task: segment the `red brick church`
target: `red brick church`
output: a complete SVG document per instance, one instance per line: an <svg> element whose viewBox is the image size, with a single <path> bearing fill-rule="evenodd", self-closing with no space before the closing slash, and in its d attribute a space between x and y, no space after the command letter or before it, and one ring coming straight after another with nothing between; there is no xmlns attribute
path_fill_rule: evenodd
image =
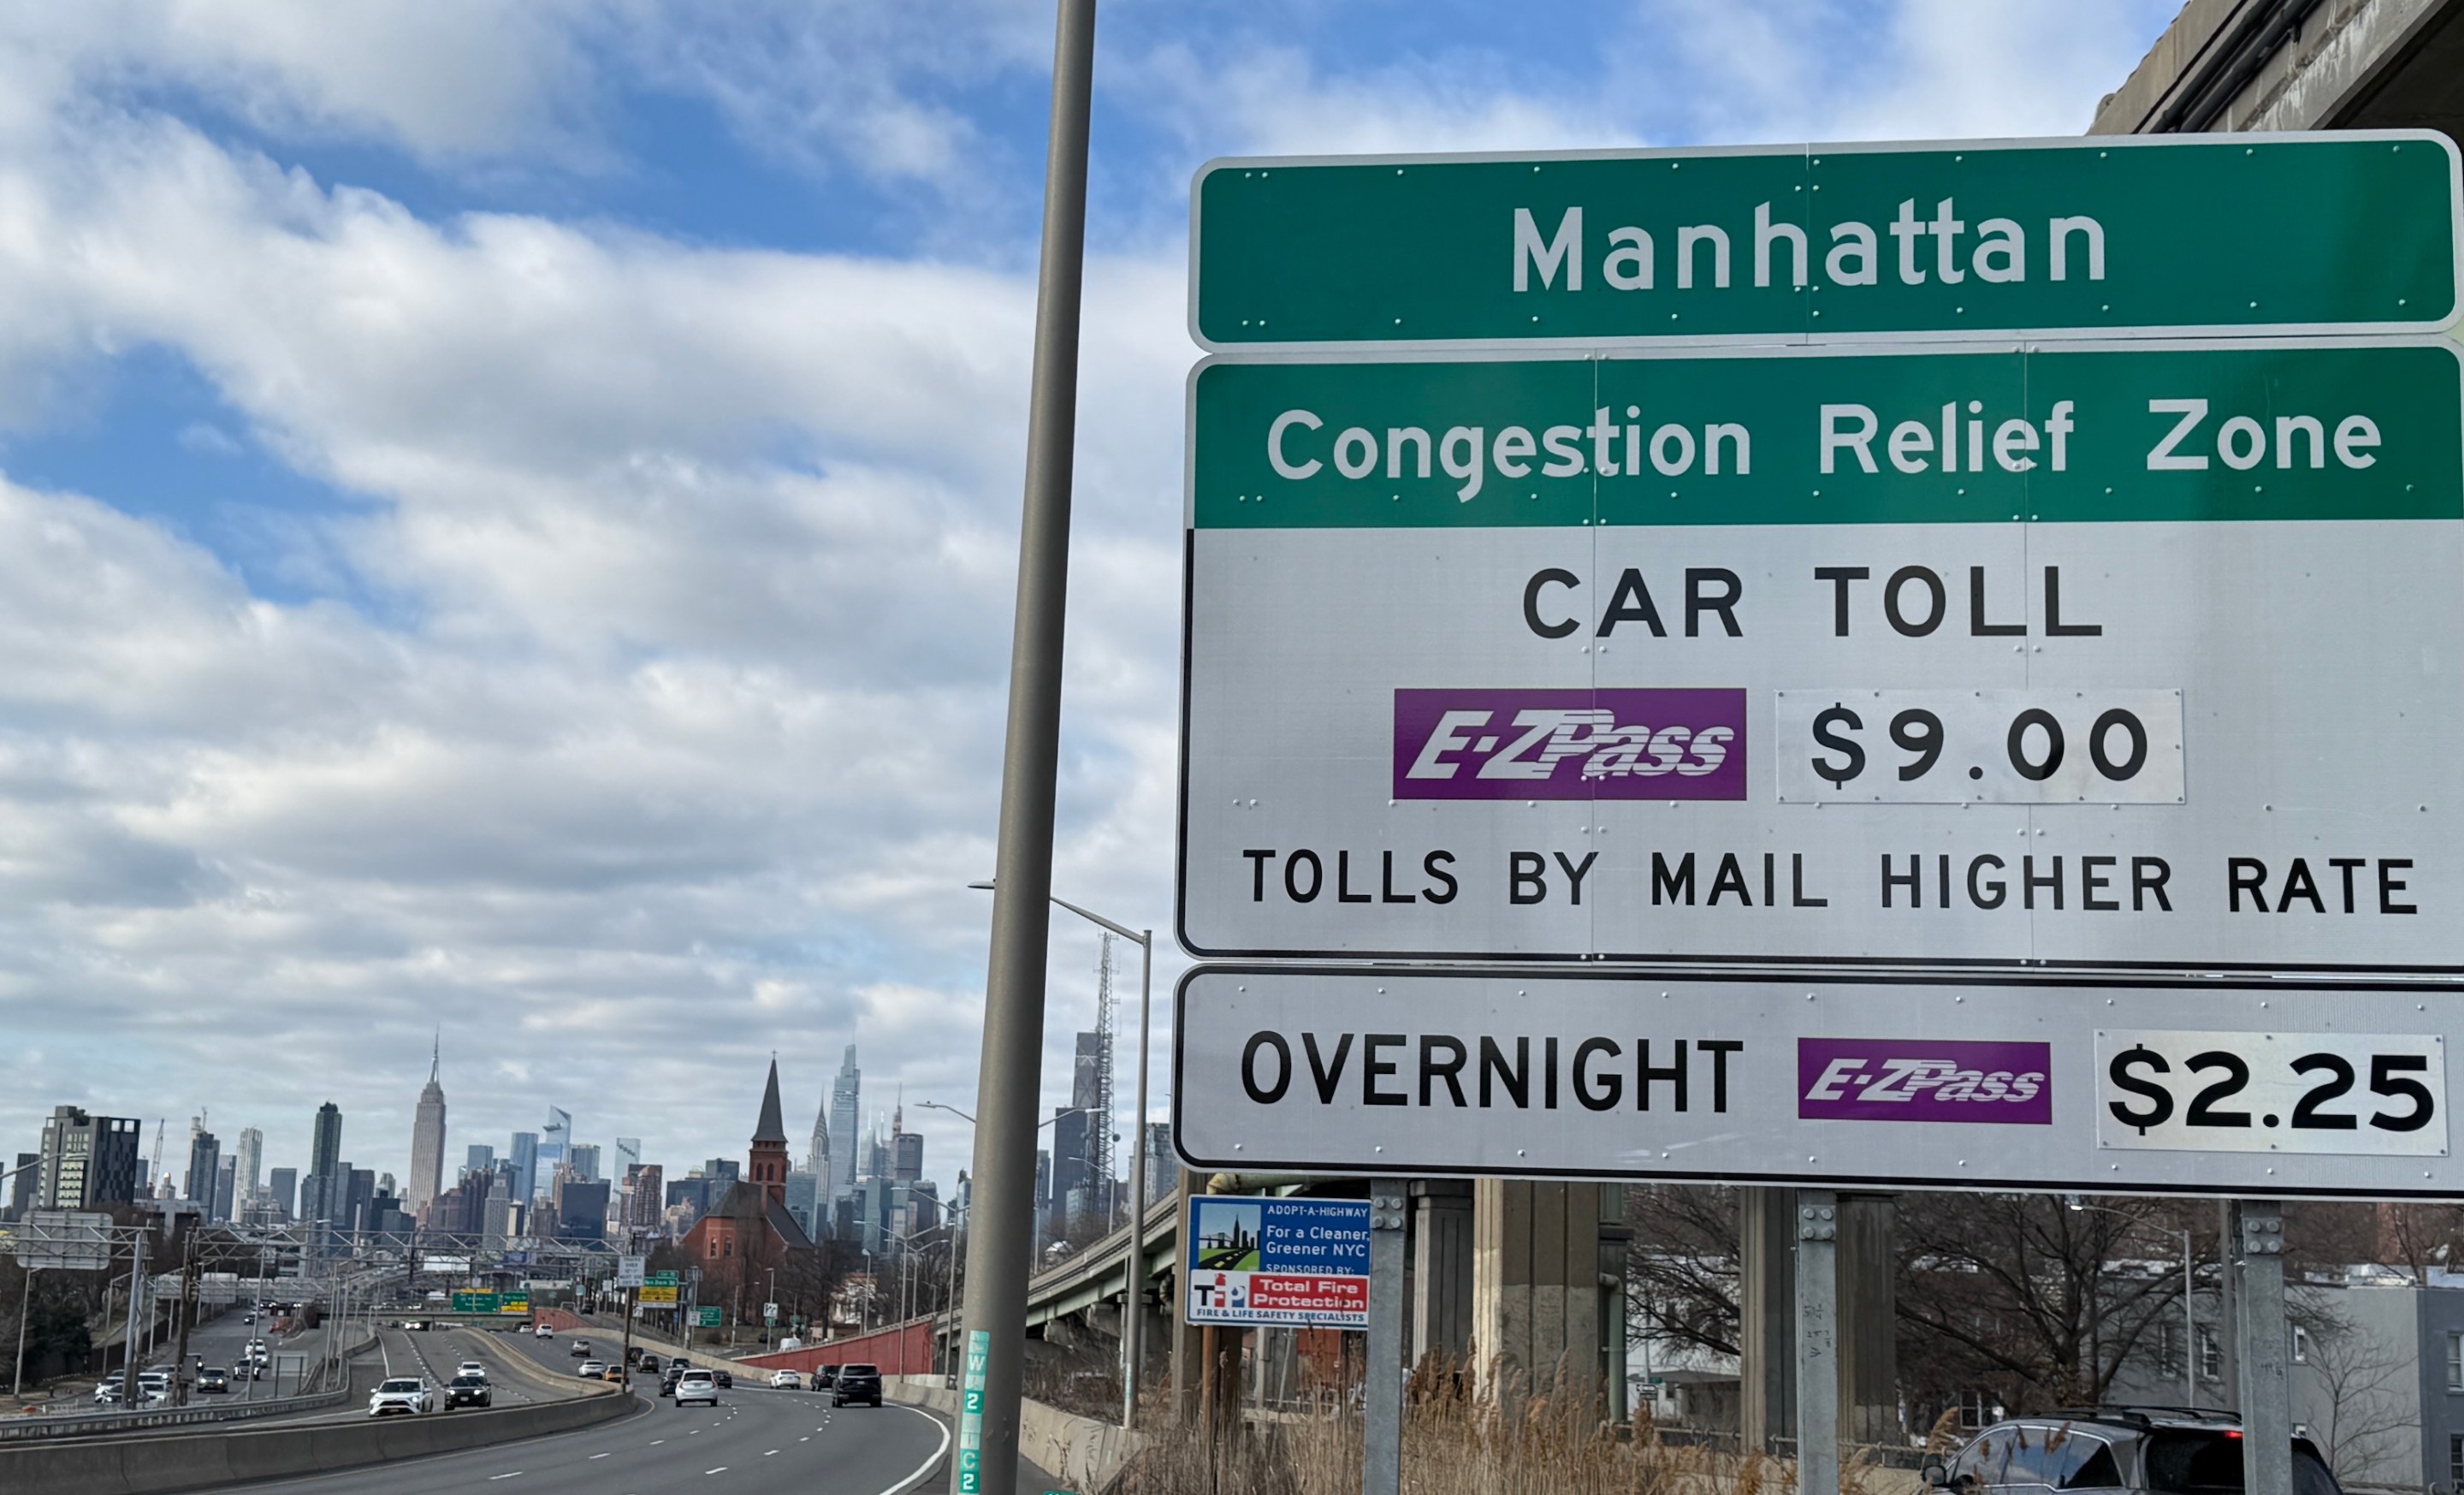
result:
<svg viewBox="0 0 2464 1495"><path fill-rule="evenodd" d="M757 1269L779 1267L790 1252L809 1250L813 1243L784 1204L789 1161L775 1057L771 1064L755 1132L751 1139L746 1178L733 1184L685 1236L682 1244L685 1259L702 1267L706 1285L712 1277L733 1277L746 1264Z"/></svg>

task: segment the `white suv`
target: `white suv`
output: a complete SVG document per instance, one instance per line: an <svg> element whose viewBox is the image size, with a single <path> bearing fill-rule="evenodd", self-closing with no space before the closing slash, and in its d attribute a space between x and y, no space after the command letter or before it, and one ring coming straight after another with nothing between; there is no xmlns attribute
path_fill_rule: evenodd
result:
<svg viewBox="0 0 2464 1495"><path fill-rule="evenodd" d="M380 1417L390 1413L424 1414L433 1410L433 1396L424 1379L409 1377L384 1379L371 1396L368 1411L370 1417Z"/></svg>
<svg viewBox="0 0 2464 1495"><path fill-rule="evenodd" d="M680 1407L688 1402L694 1401L704 1402L714 1407L719 1404L717 1384L713 1372L702 1369L688 1369L678 1379L673 1396L674 1404Z"/></svg>
<svg viewBox="0 0 2464 1495"><path fill-rule="evenodd" d="M484 1363L474 1360L465 1360L458 1365L455 1372L456 1376L472 1376L483 1379L487 1379L487 1371Z"/></svg>

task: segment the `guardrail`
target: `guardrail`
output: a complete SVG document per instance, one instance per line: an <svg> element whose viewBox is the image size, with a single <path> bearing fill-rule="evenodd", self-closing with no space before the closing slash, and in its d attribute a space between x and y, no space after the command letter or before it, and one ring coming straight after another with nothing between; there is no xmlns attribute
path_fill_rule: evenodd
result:
<svg viewBox="0 0 2464 1495"><path fill-rule="evenodd" d="M341 1385L326 1391L262 1400L241 1399L220 1404L134 1411L89 1411L41 1414L0 1419L0 1445L53 1439L103 1436L255 1418L319 1410L346 1404L352 1397L347 1376ZM340 1363L346 1366L377 1341L372 1330L339 1352ZM323 1379L326 1368L320 1364L316 1374Z"/></svg>
<svg viewBox="0 0 2464 1495"><path fill-rule="evenodd" d="M609 1388L601 1394L528 1406L387 1418L121 1440L83 1440L0 1449L0 1487L14 1495L157 1495L337 1471L577 1430L645 1410L644 1402Z"/></svg>

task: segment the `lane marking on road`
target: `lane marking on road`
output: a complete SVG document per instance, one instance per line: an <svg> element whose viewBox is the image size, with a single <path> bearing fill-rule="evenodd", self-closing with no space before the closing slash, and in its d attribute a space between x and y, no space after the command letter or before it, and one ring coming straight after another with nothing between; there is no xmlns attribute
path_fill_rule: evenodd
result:
<svg viewBox="0 0 2464 1495"><path fill-rule="evenodd" d="M651 1440L650 1446L657 1446L664 1443L666 1440L665 1439Z"/></svg>
<svg viewBox="0 0 2464 1495"><path fill-rule="evenodd" d="M594 1461L610 1457L609 1451L589 1456L590 1460Z"/></svg>
<svg viewBox="0 0 2464 1495"><path fill-rule="evenodd" d="M490 1477L490 1482L492 1483L520 1476L523 1471L517 1470Z"/></svg>
<svg viewBox="0 0 2464 1495"><path fill-rule="evenodd" d="M718 1466L718 1467L704 1471L706 1475L715 1475L721 1472L726 1472L728 1466Z"/></svg>
<svg viewBox="0 0 2464 1495"><path fill-rule="evenodd" d="M781 1450L775 1449L765 1451L763 1457L769 1457L774 1456Z"/></svg>
<svg viewBox="0 0 2464 1495"><path fill-rule="evenodd" d="M924 1418L940 1433L939 1445L932 1456L910 1476L884 1491L881 1495L903 1495L923 1482L939 1466L951 1444L952 1439L950 1426L932 1415L913 1406L903 1406L906 1410Z"/></svg>

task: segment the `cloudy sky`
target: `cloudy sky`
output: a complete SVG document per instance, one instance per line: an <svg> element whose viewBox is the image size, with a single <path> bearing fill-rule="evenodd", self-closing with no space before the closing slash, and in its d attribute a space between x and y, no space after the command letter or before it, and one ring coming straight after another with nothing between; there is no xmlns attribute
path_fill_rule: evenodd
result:
<svg viewBox="0 0 2464 1495"><path fill-rule="evenodd" d="M432 1028L443 1027L451 1156L567 1108L585 1142L637 1134L671 1170L744 1150L766 1055L779 1051L793 1132L807 1127L845 1043L860 1043L870 1106L931 1098L972 1110L989 899L963 887L992 868L1051 21L1041 0L88 0L0 8L0 1150L29 1149L53 1104L170 1120L172 1156L200 1109L224 1138L264 1128L269 1166L303 1163L314 1108L338 1100L355 1163L401 1173ZM1187 181L1214 154L2076 134L2165 26L2172 0L1107 0L1100 30L1086 371L1056 890L1127 923L1169 929ZM1092 1013L1094 938L1057 925L1046 1090L1066 1096L1069 1033ZM935 1177L965 1165L966 1127L910 1105Z"/></svg>

